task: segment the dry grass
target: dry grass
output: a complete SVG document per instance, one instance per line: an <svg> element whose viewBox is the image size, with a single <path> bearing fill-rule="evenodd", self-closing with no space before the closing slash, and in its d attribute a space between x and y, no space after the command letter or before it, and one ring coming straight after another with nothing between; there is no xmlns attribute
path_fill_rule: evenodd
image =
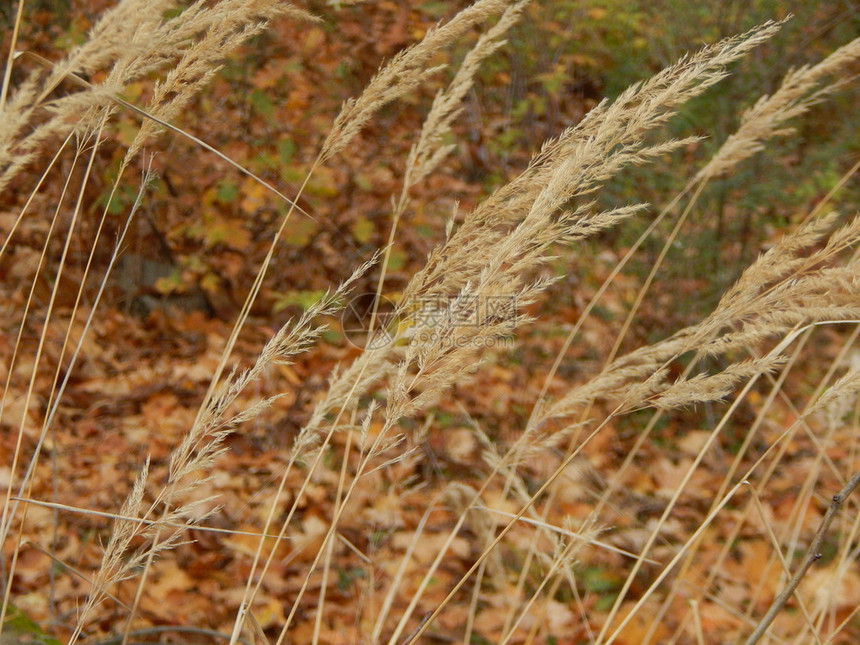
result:
<svg viewBox="0 0 860 645"><path fill-rule="evenodd" d="M847 73L860 57L860 39L844 46L817 65L788 72L778 90L754 103L717 153L697 171L618 264L570 332L518 437L506 445L475 424L472 434L483 452L484 472L475 486L454 481L424 497L396 478L422 460L422 438L434 429L428 411L474 378L492 354L484 350L542 321L530 315L555 280L538 276L560 244L576 244L632 217L649 217L646 203L599 210L594 199L608 180L630 166L656 163L697 139L665 140L660 129L688 101L726 77L727 67L779 33L780 23L769 23L704 48L594 108L582 121L545 143L522 174L455 221L397 300L396 327L377 317L370 324L378 340L330 377L329 386L289 448L279 475L258 495L266 501L247 560L247 585L236 592L232 641L333 642L331 590L338 562L357 555L378 572L359 592L348 639L357 642L423 642L428 632L451 634L455 642L718 642L734 642L753 630L773 594L731 586L734 538L712 542L718 525L735 538L757 536L781 585L812 535L821 506L857 470L857 323L860 318L860 218L826 211L827 201L750 266L703 320L623 355L620 349L658 269L705 185L732 171L776 137L791 137L797 118L848 83ZM137 623L139 600L160 557L187 539L188 528L205 525L215 509L205 486L217 471L227 437L273 402L239 405L270 367L312 350L323 329L317 321L342 307L357 279L379 261L385 268L413 189L443 163L454 147L444 143L482 60L496 52L527 2L481 0L384 65L361 95L345 103L312 165L311 173L346 149L378 111L440 73L437 55L478 26L484 33L433 103L408 158L399 196L393 198L389 244L297 320L277 331L247 370L227 370L278 243L304 188L286 198L289 208L257 274L194 423L168 457L166 475L156 481L144 463L122 507L93 509L117 515L78 612L69 642L83 640L105 604L120 607L115 632L128 634ZM92 31L88 41L59 62L40 61L26 79L11 88L11 68L27 58L9 56L0 103L0 189L8 191L51 150L56 150L2 242L0 260L8 262L24 218L42 217L49 222L38 269L59 257L54 283L60 285L101 141L117 110L133 110L143 122L122 163L115 189L141 153L170 123L216 72L224 55L277 19L316 20L280 1L197 3L174 15L172 2L121 1ZM82 286L65 320L55 311L56 287L39 307L32 292L13 304L20 336L12 340L0 375L6 383L0 414L17 409L21 417L0 419L17 433L3 507L4 615L13 596L17 554L29 538L28 511L42 501L30 495L60 404L102 300L86 303ZM551 398L550 385L591 312L648 234L680 210L677 224L637 297L603 368ZM848 498L827 568L795 597L797 610L771 627L772 642L839 642L856 622L856 592L822 592L860 583L856 566L858 502ZM636 530L608 532L637 462L648 457L649 434L667 414L717 402L724 411L679 464L656 517ZM355 528L354 508L386 480L409 504L424 503L411 543L369 554L349 544L343 527ZM284 615L261 626L256 614L273 593L267 582L287 569L272 539L294 536L309 493L320 481L331 487L327 524L305 553L305 576L280 599ZM791 398L784 385L797 366L806 366L815 333L839 325L830 356L804 400ZM592 445L625 418L643 419L622 463L607 472L593 465ZM815 447L790 511L774 519L780 497L769 486L800 444ZM581 593L578 562L615 569L621 582L600 614ZM713 465L721 434L754 391L756 413L736 453ZM29 319L37 314L44 329L59 324L66 330L58 361L45 360L46 331L32 347L21 340ZM147 104L132 107L120 97L129 82L159 75ZM33 211L46 185L66 181L53 215ZM107 267L110 273L146 191L146 178ZM29 369L21 405L6 401L13 379ZM695 530L675 520L680 508L703 505ZM51 384L39 425L29 413L46 378ZM117 584L136 579L136 592L115 598ZM297 635L299 617L309 611L312 629ZM462 552L464 533L473 536L474 552ZM58 171L61 157L84 168ZM577 516L559 512L565 505L587 510ZM378 294L387 292L384 269L377 282ZM60 84L73 85L74 91L58 96ZM434 557L417 556L431 542ZM429 420L416 430L407 419Z"/></svg>

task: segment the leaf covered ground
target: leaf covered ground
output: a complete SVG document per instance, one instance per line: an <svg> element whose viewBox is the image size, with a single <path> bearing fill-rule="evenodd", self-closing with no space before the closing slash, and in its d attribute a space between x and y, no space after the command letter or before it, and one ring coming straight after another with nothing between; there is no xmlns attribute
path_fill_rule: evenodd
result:
<svg viewBox="0 0 860 645"><path fill-rule="evenodd" d="M334 434L324 455L287 469L291 446L328 388L332 370L350 364L363 351L339 314L325 319L328 329L310 351L269 369L231 404L238 412L276 395L272 404L231 433L207 480L192 492L207 518L139 577L117 583L85 628L86 642L99 643L128 628L142 641L212 643L212 636L182 631L191 626L230 635L256 557L271 558L251 609L254 625L241 638L276 640L287 622L286 642L355 643L406 640L439 605L445 607L421 638L435 642L590 643L608 622L616 643L728 642L749 630L786 583L778 552L803 553L846 474L858 470L856 401L809 416L803 412L818 384L858 363L852 327L832 325L816 333L778 387L764 379L736 403L728 424L713 432L733 397L653 418L643 410L604 426L533 503L540 518L517 522L468 583L447 597L511 520L590 431L585 422L608 411L583 411L581 427L552 440L512 478L488 476L495 458L516 442L541 398L556 399L592 378L616 352L665 338L716 303L714 280L724 287L737 277L742 262L773 246L827 191L810 179L796 211L769 212L767 194L746 213L730 184L708 204L720 204L719 220L694 220L690 246L676 248L669 274L657 279L619 349L614 342L660 247L646 248L645 268L634 263L618 275L568 347L568 333L635 239L634 233L609 231L578 247L560 249L538 278L562 276L539 301L524 307L536 322L518 327L510 342L484 348L482 369L432 407L401 423L405 444L353 477L377 425ZM16 555L7 599L54 638L67 641L121 507L146 459L150 459L148 501L168 475L168 457L194 423L246 295L287 208L279 198L193 142L168 132L145 158L156 175L110 279L103 281L113 248L108 244L87 264L102 209L110 213L104 237L115 240L138 187L111 192L113 176L140 123L138 114L118 111L84 194L84 217L67 251L60 236L42 247L49 231L73 226L63 211L53 220L65 177L80 178L85 169L62 156L19 226L15 221L43 170L35 167L0 197L0 231L11 244L0 264L0 377L6 385L0 429L0 487L7 490L27 466L12 456L42 451L24 497L29 500L21 530L4 543L5 572ZM531 6L506 58L487 64L452 136L459 146L444 167L410 192L410 206L387 258L385 292L394 302L444 233L447 220L471 210L499 185L518 175L545 138L579 119L626 78L612 43L643 52L668 41L669 26L649 25L644 14L606 2L558 13ZM235 53L177 123L291 196L298 192L345 98L359 94L378 68L452 11L445 3L307 3L324 21L309 25L280 20ZM250 367L269 338L386 243L408 151L442 76L405 100L386 107L336 161L314 170L290 225L281 236L259 296L231 355L230 366ZM829 609L816 626L844 644L859 637L860 575L856 561L856 505L854 501L793 603L772 629L790 643L818 602ZM17 46L49 60L85 37L104 3L37 4ZM567 559L541 561L538 525L593 538ZM798 33L819 48L836 14L820 7ZM760 457L763 470L710 520L715 504ZM792 177L807 150L799 144L772 162ZM630 199L645 182L634 175L608 191L614 201ZM150 80L127 87L125 100L142 105L155 89ZM276 527L292 512L286 535L260 541L261 528L274 517ZM380 274L378 265L363 276L352 294L374 293ZM707 145L695 142L684 151L681 167L697 162ZM810 116L809 140L831 119L825 111ZM48 433L40 436L59 384L64 388ZM529 48L543 41L556 47L554 60ZM103 285L106 293L90 323L91 304ZM578 51L557 45L576 36L585 43ZM439 54L439 64L463 57L457 49ZM644 39L625 41L621 24ZM177 628L174 634L149 631L153 626ZM465 509L480 489L479 508Z"/></svg>

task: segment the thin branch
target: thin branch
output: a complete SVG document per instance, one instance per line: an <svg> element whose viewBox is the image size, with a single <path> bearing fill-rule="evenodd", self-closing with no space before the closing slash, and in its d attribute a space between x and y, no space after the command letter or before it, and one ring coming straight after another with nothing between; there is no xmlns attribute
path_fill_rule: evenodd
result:
<svg viewBox="0 0 860 645"><path fill-rule="evenodd" d="M840 492L833 497L830 505L812 541L799 568L789 581L786 587L774 600L767 612L753 632L744 643L744 645L753 645L759 641L775 618L784 608L786 604L811 566L823 556L820 550L826 534L833 520L843 503L860 483L860 471L857 471L849 480Z"/></svg>

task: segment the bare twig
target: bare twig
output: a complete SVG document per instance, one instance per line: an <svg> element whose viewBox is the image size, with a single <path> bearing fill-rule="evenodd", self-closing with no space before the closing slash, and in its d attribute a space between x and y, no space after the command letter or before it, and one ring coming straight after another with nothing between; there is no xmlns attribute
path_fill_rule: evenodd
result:
<svg viewBox="0 0 860 645"><path fill-rule="evenodd" d="M846 499L860 483L860 471L857 471L848 481L841 491L833 497L830 505L799 568L789 581L786 587L774 600L767 612L753 632L744 643L744 645L753 645L759 641L775 618L783 609L810 567L822 557L820 548L832 521Z"/></svg>

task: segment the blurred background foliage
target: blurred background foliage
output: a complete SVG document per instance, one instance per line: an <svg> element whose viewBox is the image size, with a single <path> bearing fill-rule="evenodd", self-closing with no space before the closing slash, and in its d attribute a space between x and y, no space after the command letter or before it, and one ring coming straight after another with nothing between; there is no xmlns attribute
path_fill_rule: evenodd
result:
<svg viewBox="0 0 860 645"><path fill-rule="evenodd" d="M422 263L452 213L464 213L494 188L516 176L544 141L577 122L598 103L704 45L771 19L795 15L776 38L743 60L726 80L689 105L668 127L668 136L704 135L706 140L653 166L625 171L599 195L601 206L648 201L658 213L737 126L741 113L765 93L773 92L788 68L816 62L860 33L858 3L847 0L778 1L555 0L533 3L509 37L509 46L485 64L453 136L461 144L439 174L414 190L411 208L396 237L387 290L395 293ZM227 60L210 90L187 110L179 124L293 196L305 178L343 100L358 94L382 63L468 3L369 1L356 3L310 0L303 5L324 19L316 26L282 21ZM731 175L707 188L657 279L637 332L651 340L685 321L667 318L700 315L756 254L811 209L857 159L858 91L854 85L815 109L797 127L796 135L778 140ZM181 137L168 133L152 161L158 175L127 252L164 265L148 288L167 297L193 292L206 295L208 314L233 316L287 208L267 191ZM451 76L443 74L419 95L385 109L345 153L314 173L299 202L311 218L294 214L281 241L267 285L255 313L278 318L293 315L311 295L340 280L389 238L391 196L399 192L404 160L434 92ZM54 61L82 40L108 1L44 0L27 4L20 45ZM575 306L571 287L592 291L650 221L646 216L573 249L560 250L557 272L570 274L549 301ZM95 214L106 204L119 160L140 123L136 114L120 113L91 202ZM133 174L108 207L119 222L136 196ZM662 244L658 234L629 271L644 278ZM834 198L833 208L855 210L859 190L855 180ZM144 104L151 82L132 85L126 99ZM662 306L680 290L697 296L683 299L681 309ZM458 50L440 54L440 62L459 60L468 49L466 43ZM14 15L14 3L4 3L1 18L9 28ZM615 297L629 300L635 292L626 282Z"/></svg>
<svg viewBox="0 0 860 645"><path fill-rule="evenodd" d="M731 75L704 95L688 104L668 126L668 136L681 137L697 134L707 139L664 163L626 171L612 181L599 197L606 208L638 200L650 203L655 214L673 198L739 124L741 114L763 95L775 91L788 69L813 64L860 34L858 2L756 0L752 2L606 1L595 2L552 2L533 5L528 19L518 26L506 56L494 60L502 75L511 74L507 84L497 83L481 94L485 112L505 104L489 148L502 160L507 160L512 150L535 149L543 140L576 121L602 97L613 98L631 84L648 78L686 53L770 19L794 16L774 39L754 51L731 70ZM675 312L697 318L712 308L716 299L752 259L791 225L798 223L858 159L858 90L855 83L823 103L795 125L795 135L770 141L767 149L739 167L734 173L707 187L651 291L658 299L671 298ZM616 251L608 261L614 262L649 223L645 217L614 230L568 256L584 271L610 247ZM860 193L855 179L830 204L849 213L855 211ZM633 268L645 276L663 244L660 235L648 243ZM661 328L664 321L653 311L645 313ZM699 297L677 299L680 290ZM674 225L668 221L664 234Z"/></svg>
<svg viewBox="0 0 860 645"><path fill-rule="evenodd" d="M795 16L776 37L734 66L731 76L682 109L663 134L671 137L704 136L704 140L645 168L625 170L597 196L601 207L648 201L650 212L572 248L560 248L549 270L562 277L538 305L544 324L520 332L525 342L501 359L543 373L586 303L657 212L667 205L736 128L743 111L776 88L789 68L815 63L860 34L860 6L851 0L700 0L548 0L534 2L497 56L486 62L451 138L460 145L439 172L414 189L390 257L385 292L394 297L442 237L447 219L467 212L494 189L517 176L544 141L577 122L605 97L612 99L632 83L645 80L683 55L768 20ZM369 0L358 3L310 0L301 4L324 19L316 26L280 21L228 59L208 90L190 105L177 124L292 196L304 181L343 101L359 94L381 65L469 2ZM151 162L157 174L125 247L111 303L135 315L148 315L159 298L226 320L233 320L288 208L264 188L188 140L167 132L110 197L119 163L141 122L135 113L119 112L99 154L98 173L88 188L89 216L82 237L93 236L103 209L111 215L100 260L105 266L138 191L142 167ZM812 110L796 127L795 135L770 142L767 149L704 191L637 315L627 343L653 342L709 312L724 289L755 256L801 220L860 158L856 83ZM311 304L388 241L392 196L399 194L406 156L436 91L451 77L449 70L413 97L385 108L345 152L314 172L298 201L306 216L295 212L281 238L253 315L272 330ZM39 0L27 3L18 47L54 61L84 39L100 13L114 4L105 0ZM595 312L599 324L617 331L675 221L670 217L614 284ZM558 374L569 383L606 358L602 331L569 350L572 359ZM0 210L17 213L39 179L36 171L0 197ZM484 416L488 427L518 431L525 425L526 408L514 415L504 406ZM829 205L848 215L856 213L860 188L853 177ZM16 242L38 258L44 233L35 217ZM16 2L0 2L4 52L9 50ZM157 78L130 86L124 98L143 107ZM62 181L43 186L36 206L53 212ZM76 244L67 274L83 267L92 244ZM439 55L439 63L462 59L470 43ZM365 276L364 291L375 291L379 270ZM619 431L638 432L643 422L634 416ZM345 345L334 326L325 341ZM594 590L618 581L599 579L595 569ZM24 62L13 76L13 84L29 71ZM16 289L12 272L4 278L10 294ZM34 640L41 636L27 626L20 628ZM698 427L698 418L681 427Z"/></svg>

